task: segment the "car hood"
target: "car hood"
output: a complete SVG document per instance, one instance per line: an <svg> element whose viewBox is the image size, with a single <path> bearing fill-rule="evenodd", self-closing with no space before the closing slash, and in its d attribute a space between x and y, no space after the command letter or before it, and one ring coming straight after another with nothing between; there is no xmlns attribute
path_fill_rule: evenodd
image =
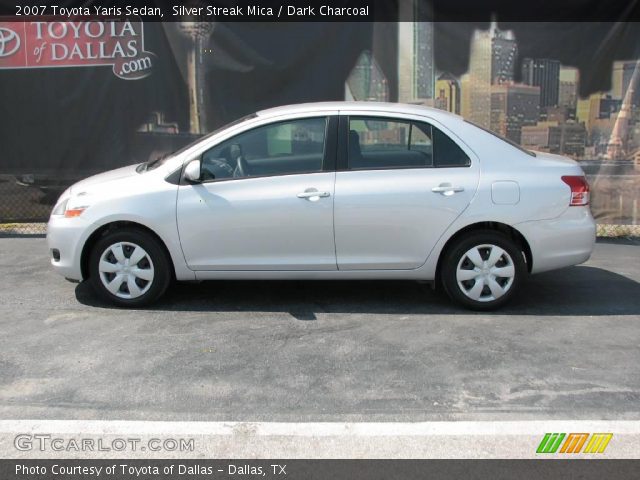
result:
<svg viewBox="0 0 640 480"><path fill-rule="evenodd" d="M139 165L132 165L112 170L89 177L78 182L72 185L69 190L69 193L76 195L82 192L97 186L101 186L106 183L115 181L138 175L136 170Z"/></svg>

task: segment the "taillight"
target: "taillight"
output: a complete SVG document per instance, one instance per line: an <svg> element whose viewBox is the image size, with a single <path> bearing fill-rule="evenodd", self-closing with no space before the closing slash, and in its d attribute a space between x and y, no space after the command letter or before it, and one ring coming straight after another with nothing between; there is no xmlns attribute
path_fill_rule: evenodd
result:
<svg viewBox="0 0 640 480"><path fill-rule="evenodd" d="M570 206L584 206L589 204L590 190L588 182L584 176L561 176L561 180L569 186L571 190L571 195Z"/></svg>

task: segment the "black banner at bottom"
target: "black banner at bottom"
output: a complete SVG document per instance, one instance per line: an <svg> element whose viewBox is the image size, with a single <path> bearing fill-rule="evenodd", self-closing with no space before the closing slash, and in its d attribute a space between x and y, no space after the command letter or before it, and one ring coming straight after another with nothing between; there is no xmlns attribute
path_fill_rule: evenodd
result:
<svg viewBox="0 0 640 480"><path fill-rule="evenodd" d="M640 460L615 460L553 459L509 460L137 460L117 459L95 460L0 460L0 480L42 480L47 479L70 480L105 479L157 480L194 479L220 480L241 479L289 480L340 479L350 480L433 479L515 479L521 480L536 479L598 479L636 478L640 467Z"/></svg>

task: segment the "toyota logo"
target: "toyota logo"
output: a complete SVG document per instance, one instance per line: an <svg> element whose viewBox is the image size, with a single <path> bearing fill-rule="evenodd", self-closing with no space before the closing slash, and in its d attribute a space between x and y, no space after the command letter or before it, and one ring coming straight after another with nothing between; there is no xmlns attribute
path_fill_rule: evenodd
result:
<svg viewBox="0 0 640 480"><path fill-rule="evenodd" d="M20 47L20 38L18 34L14 31L5 27L0 27L0 57L7 57L17 52Z"/></svg>

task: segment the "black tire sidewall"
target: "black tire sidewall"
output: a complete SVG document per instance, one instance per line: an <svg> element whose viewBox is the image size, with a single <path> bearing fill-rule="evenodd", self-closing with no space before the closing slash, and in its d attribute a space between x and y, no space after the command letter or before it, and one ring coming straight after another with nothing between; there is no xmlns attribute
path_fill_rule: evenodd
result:
<svg viewBox="0 0 640 480"><path fill-rule="evenodd" d="M135 229L119 229L106 234L97 241L91 252L89 262L89 282L99 297L106 301L122 307L141 307L154 302L165 292L172 278L169 260L161 244L151 235L141 230ZM132 299L126 299L118 297L109 292L103 284L99 275L98 265L101 257L106 248L118 242L129 242L140 246L149 254L154 267L154 276L150 289L139 297Z"/></svg>
<svg viewBox="0 0 640 480"><path fill-rule="evenodd" d="M442 269L442 285L451 299L468 309L483 311L493 310L499 308L510 301L516 295L527 275L527 268L520 248L508 237L498 232L488 231L480 231L471 233L457 240L447 251L443 260ZM514 263L515 275L512 286L505 295L496 300L488 302L480 302L469 298L462 292L457 282L456 273L458 264L462 256L473 247L481 244L493 244L505 250L511 257Z"/></svg>

